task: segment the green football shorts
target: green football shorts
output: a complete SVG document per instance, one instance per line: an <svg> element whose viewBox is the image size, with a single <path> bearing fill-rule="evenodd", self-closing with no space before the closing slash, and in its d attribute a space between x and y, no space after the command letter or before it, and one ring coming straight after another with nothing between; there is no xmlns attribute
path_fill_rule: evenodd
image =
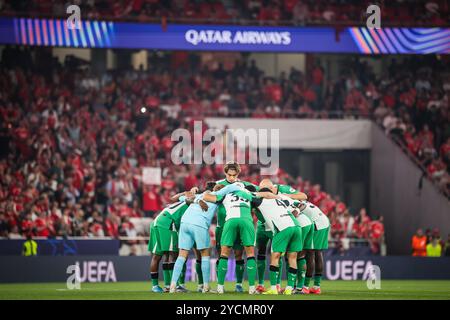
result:
<svg viewBox="0 0 450 320"><path fill-rule="evenodd" d="M287 252L297 252L302 251L302 238L301 227L297 226L293 226L285 229L277 233L273 237L272 241L272 245L271 252L278 252L282 253Z"/></svg>
<svg viewBox="0 0 450 320"><path fill-rule="evenodd" d="M313 239L313 249L316 250L323 250L328 249L328 240L329 236L330 226L326 228L319 230L314 230Z"/></svg>
<svg viewBox="0 0 450 320"><path fill-rule="evenodd" d="M239 239L243 246L255 246L255 230L254 226L253 221L249 219L237 218L233 218L226 221L224 226L222 235L220 241L222 246L232 247Z"/></svg>
<svg viewBox="0 0 450 320"><path fill-rule="evenodd" d="M309 225L304 227L301 227L302 236L303 244L303 250L309 250L313 249L313 245L314 229L314 224Z"/></svg>
<svg viewBox="0 0 450 320"><path fill-rule="evenodd" d="M219 253L220 252L221 246L221 239L223 231L223 227L219 226L216 226L215 232L216 242L216 249ZM243 246L241 240L239 239L237 239L232 248L234 249L232 250L243 250Z"/></svg>
<svg viewBox="0 0 450 320"><path fill-rule="evenodd" d="M150 238L148 246L148 251L154 254L158 255L162 255L166 252L178 252L178 232L156 226L152 224L150 228Z"/></svg>

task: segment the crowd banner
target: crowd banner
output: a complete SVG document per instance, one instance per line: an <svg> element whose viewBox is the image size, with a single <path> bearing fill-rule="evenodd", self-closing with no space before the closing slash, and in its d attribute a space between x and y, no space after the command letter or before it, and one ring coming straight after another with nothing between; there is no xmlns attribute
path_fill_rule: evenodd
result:
<svg viewBox="0 0 450 320"><path fill-rule="evenodd" d="M42 256L32 257L2 256L0 260L0 283L9 283L66 282L71 275L70 270L77 270L73 266L78 266L80 282L107 282L130 281L149 281L149 266L151 261L149 256L68 256ZM418 279L450 279L450 258L431 258L400 256L391 256L381 257L377 256L347 257L334 256L326 258L324 269L324 277L329 280L358 280L365 281L369 279L375 268L379 268L381 280L386 279ZM195 259L189 259L187 264L186 281L196 281L195 268ZM229 259L228 273L226 277L226 281L234 281L234 259ZM215 259L211 259L211 280L215 282ZM266 279L269 273L266 269Z"/></svg>
<svg viewBox="0 0 450 320"><path fill-rule="evenodd" d="M161 185L162 173L162 171L160 167L144 167L142 171L142 180L144 184L149 185Z"/></svg>
<svg viewBox="0 0 450 320"><path fill-rule="evenodd" d="M383 28L377 29L362 27L283 27L216 25L157 24L88 20L81 20L80 27L72 29L65 19L13 18L0 18L0 44L7 44L85 48L114 48L180 50L233 51L267 52L342 53L373 54L429 54L433 53L446 54L450 53L450 28Z"/></svg>

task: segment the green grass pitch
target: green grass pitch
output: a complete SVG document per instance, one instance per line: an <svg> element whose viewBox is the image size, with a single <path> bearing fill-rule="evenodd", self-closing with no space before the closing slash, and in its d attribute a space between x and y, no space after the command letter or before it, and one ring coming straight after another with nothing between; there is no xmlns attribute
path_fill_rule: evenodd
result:
<svg viewBox="0 0 450 320"><path fill-rule="evenodd" d="M141 299L154 300L163 299L176 300L270 300L274 299L281 300L359 300L371 300L380 299L385 300L424 299L439 299L450 300L450 281L429 280L407 281L382 280L380 290L368 290L365 281L322 281L322 295L298 295L290 296L280 295L276 296L266 295L249 295L245 293L238 294L233 292L234 287L233 283L226 283L227 292L223 295L211 294L203 294L194 292L170 294L157 294L150 291L151 286L150 282L88 283L81 283L81 290L67 290L65 283L14 284L0 284L0 299L26 299L31 300L44 299L111 300ZM196 283L187 283L188 290L195 290ZM214 282L211 287L215 288Z"/></svg>

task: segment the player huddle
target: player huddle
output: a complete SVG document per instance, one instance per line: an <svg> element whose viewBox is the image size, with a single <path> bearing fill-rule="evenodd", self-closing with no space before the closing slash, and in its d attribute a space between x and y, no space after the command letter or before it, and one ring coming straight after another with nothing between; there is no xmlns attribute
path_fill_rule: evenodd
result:
<svg viewBox="0 0 450 320"><path fill-rule="evenodd" d="M210 272L210 240L209 229L214 216L217 215L216 238L216 246L219 257L217 261L217 293L223 294L225 279L228 269L228 259L232 249L236 260L236 292L243 292L242 286L245 268L249 285L249 294L320 294L320 284L323 268L323 250L327 249L330 224L328 219L319 208L308 202L306 195L289 186L274 184L268 179L263 179L258 186L239 180L240 166L235 162L229 162L224 167L225 179L215 182L207 182L204 192L199 193L198 187L171 197L174 202L169 205L155 218L150 228L149 250L152 254L151 268L152 292L187 292L184 286L186 263L190 249L194 249L196 257L196 272L198 276L198 292L214 292L209 286ZM270 290L264 287L267 249L270 240ZM163 267L164 289L159 286L158 277L158 266L164 256ZM287 284L285 289L280 288L282 269L286 264ZM252 211L258 219L256 231L253 218ZM309 286L314 274L314 286ZM246 265L244 259L244 252L246 257Z"/></svg>

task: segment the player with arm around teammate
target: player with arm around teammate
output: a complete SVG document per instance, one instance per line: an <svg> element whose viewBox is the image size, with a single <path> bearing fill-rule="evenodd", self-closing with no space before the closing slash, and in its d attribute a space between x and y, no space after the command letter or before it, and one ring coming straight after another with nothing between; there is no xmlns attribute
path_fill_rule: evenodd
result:
<svg viewBox="0 0 450 320"><path fill-rule="evenodd" d="M178 251L178 231L181 218L193 200L188 198L193 196L196 190L194 188L189 191L183 192L175 195L170 199L174 202L165 207L152 222L150 226L150 239L148 245L148 251L152 253L150 269L152 281L152 291L156 293L168 292L169 290L171 276L174 264ZM158 277L159 262L164 258L163 266L164 290L159 286Z"/></svg>
<svg viewBox="0 0 450 320"><path fill-rule="evenodd" d="M283 202L280 196L274 199L254 199L251 204L257 208L256 212L258 219L265 223L273 233L271 248L270 273L270 277L271 289L262 294L279 294L277 287L278 279L278 275L280 271L279 261L282 254L286 252L289 267L287 276L288 282L286 289L284 290L284 294L291 295L295 287L297 275L297 253L302 250L302 240L301 229L298 222L289 210L287 205ZM261 188L259 192L273 192L268 188Z"/></svg>
<svg viewBox="0 0 450 320"><path fill-rule="evenodd" d="M209 292L210 266L210 242L209 229L212 220L217 209L217 204L211 203L207 203L201 199L202 195L211 192L215 183L208 183L207 190L201 195L196 196L194 202L190 205L181 219L180 230L178 239L179 245L179 253L175 264L170 286L170 292L174 293L176 289L176 285L188 256L189 251L195 246L201 252L201 269L203 277L203 293ZM235 185L230 185L214 193L219 198L223 197L228 193L240 188Z"/></svg>
<svg viewBox="0 0 450 320"><path fill-rule="evenodd" d="M273 233L268 225L258 220L256 232L256 245L258 254L257 257L258 279L258 285L256 288L259 293L262 293L266 291L264 284L264 279L266 267L266 259L267 245L272 239ZM260 183L259 188L268 188L274 195L283 194L293 200L307 200L307 195L288 185L277 184L273 184L270 179L263 179ZM279 274L277 288L280 293L282 292L281 285L280 286L282 273L280 270ZM280 260L279 266L282 271L283 260Z"/></svg>
<svg viewBox="0 0 450 320"><path fill-rule="evenodd" d="M228 267L228 259L231 249L237 242L241 242L245 249L247 257L247 269L249 285L249 294L256 294L255 284L256 278L256 263L254 255L255 231L251 210L251 206L250 202L255 196L248 191L243 189L229 193L222 199L217 199L217 197L211 194L205 194L202 198L206 201L218 203L221 202L225 209L226 214L222 237L221 238L221 246L220 257L218 267L218 283L217 292L220 294L224 293L224 282ZM256 196L267 196L262 193L257 193ZM238 182L233 185L238 185Z"/></svg>
<svg viewBox="0 0 450 320"><path fill-rule="evenodd" d="M224 165L223 172L226 178L216 181L217 184L225 186L238 182L242 183L245 186L253 186L258 190L258 186L254 185L250 182L239 180L239 175L241 171L240 165L235 161L229 161ZM244 247L239 239L232 246L234 253L236 261L235 270L236 278L236 282L235 291L239 293L243 293L242 281L243 283L244 269L244 259L243 257ZM216 239L216 248L219 258L221 254L221 241L223 229L224 223L225 225L226 210L223 204L219 204L217 215L217 223L215 231ZM216 270L219 271L218 264L221 259L217 259Z"/></svg>

